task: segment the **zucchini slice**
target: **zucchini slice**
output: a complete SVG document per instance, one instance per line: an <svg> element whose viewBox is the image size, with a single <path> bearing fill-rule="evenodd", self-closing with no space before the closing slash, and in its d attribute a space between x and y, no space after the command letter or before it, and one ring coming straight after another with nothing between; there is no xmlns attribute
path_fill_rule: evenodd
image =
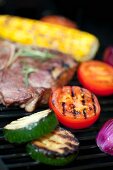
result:
<svg viewBox="0 0 113 170"><path fill-rule="evenodd" d="M49 133L55 129L58 124L57 118L56 117L54 113L50 109L46 109L48 110L41 111L28 116L26 116L22 118L16 119L18 120L13 121L9 124L4 127L4 135L6 139L7 140L12 143L20 143L30 141L39 138L44 135L48 133Z"/></svg>
<svg viewBox="0 0 113 170"><path fill-rule="evenodd" d="M46 164L57 166L62 166L67 164L74 160L78 154L78 151L79 143L77 139L70 131L65 130L62 128L58 127L58 128L54 130L54 131L39 139L35 140L28 144L27 145L27 151L31 157L37 161L39 161Z"/></svg>

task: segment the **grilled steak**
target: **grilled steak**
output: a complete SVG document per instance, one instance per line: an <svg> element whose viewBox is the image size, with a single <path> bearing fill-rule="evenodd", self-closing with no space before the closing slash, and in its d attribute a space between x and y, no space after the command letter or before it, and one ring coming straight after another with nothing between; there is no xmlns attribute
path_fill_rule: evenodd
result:
<svg viewBox="0 0 113 170"><path fill-rule="evenodd" d="M52 87L62 86L67 84L72 78L76 69L77 65L76 61L71 58L71 56L64 54L60 52L47 49L43 48L38 48L18 45L10 42L5 41L1 41L0 44L0 102L5 105L7 106L14 105L18 105L22 108L24 108L28 112L32 112L38 105L43 104L47 104L48 100L51 90Z"/></svg>

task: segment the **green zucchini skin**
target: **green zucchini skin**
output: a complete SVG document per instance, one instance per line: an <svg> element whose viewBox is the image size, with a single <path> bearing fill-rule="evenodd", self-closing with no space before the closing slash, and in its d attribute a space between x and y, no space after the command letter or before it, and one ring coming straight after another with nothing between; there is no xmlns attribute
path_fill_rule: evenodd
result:
<svg viewBox="0 0 113 170"><path fill-rule="evenodd" d="M16 129L6 129L4 128L3 130L5 138L5 139L11 143L21 143L30 141L41 137L45 135L46 134L50 133L51 131L55 129L58 124L58 121L54 113L53 112L49 112L51 113L47 116L41 119L39 122L35 122L26 126L22 128Z"/></svg>
<svg viewBox="0 0 113 170"><path fill-rule="evenodd" d="M56 156L56 157L50 154L48 155L45 154L43 150L39 149L38 149L34 146L31 144L27 144L27 151L31 157L35 160L39 162L40 161L42 163L54 166L64 166L68 164L74 160L77 156L78 155L78 151L77 151L73 154L67 155L69 156L63 156L59 157L61 156Z"/></svg>

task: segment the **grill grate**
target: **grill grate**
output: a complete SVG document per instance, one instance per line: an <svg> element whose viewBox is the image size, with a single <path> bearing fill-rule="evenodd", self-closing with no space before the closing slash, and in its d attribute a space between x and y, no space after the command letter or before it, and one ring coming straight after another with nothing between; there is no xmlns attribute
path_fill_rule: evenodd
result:
<svg viewBox="0 0 113 170"><path fill-rule="evenodd" d="M33 170L38 169L45 169L46 167L51 170L53 169L68 170L74 170L76 167L76 170L82 170L107 169L105 168L113 169L113 157L101 152L97 146L95 140L95 138L99 130L105 121L112 117L113 111L113 96L108 96L110 97L98 97L102 109L101 111L101 115L98 121L92 126L91 127L84 130L80 130L74 131L76 130L71 130L76 136L79 139L80 143L80 149L79 154L76 160L75 160L70 164L64 167L57 167L47 166L43 164L37 162L31 159L27 154L25 150L25 144L19 145L15 144L11 144L4 140L2 128L8 123L13 120L20 117L21 114L23 116L28 114L23 110L17 107L13 107L7 108L2 105L0 105L0 153L1 162L0 160L0 168L3 170L17 170L23 168L26 170L34 168L33 169ZM70 85L80 85L78 82L76 76L70 83ZM41 107L40 110L42 109Z"/></svg>

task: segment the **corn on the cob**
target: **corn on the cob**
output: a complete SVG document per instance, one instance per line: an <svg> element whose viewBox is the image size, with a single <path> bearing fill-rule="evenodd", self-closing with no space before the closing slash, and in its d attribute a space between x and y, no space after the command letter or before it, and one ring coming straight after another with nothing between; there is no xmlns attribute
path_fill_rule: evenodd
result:
<svg viewBox="0 0 113 170"><path fill-rule="evenodd" d="M97 38L93 35L89 33L85 32L75 29L73 29L58 25L54 25L47 23L41 22L41 21L24 18L13 16L5 15L1 15L0 18L0 37L4 39L8 39L8 40L24 44L28 44L32 45L54 49L67 53L72 54L77 61L84 61L90 59L94 57L97 51L99 46L99 42Z"/></svg>

